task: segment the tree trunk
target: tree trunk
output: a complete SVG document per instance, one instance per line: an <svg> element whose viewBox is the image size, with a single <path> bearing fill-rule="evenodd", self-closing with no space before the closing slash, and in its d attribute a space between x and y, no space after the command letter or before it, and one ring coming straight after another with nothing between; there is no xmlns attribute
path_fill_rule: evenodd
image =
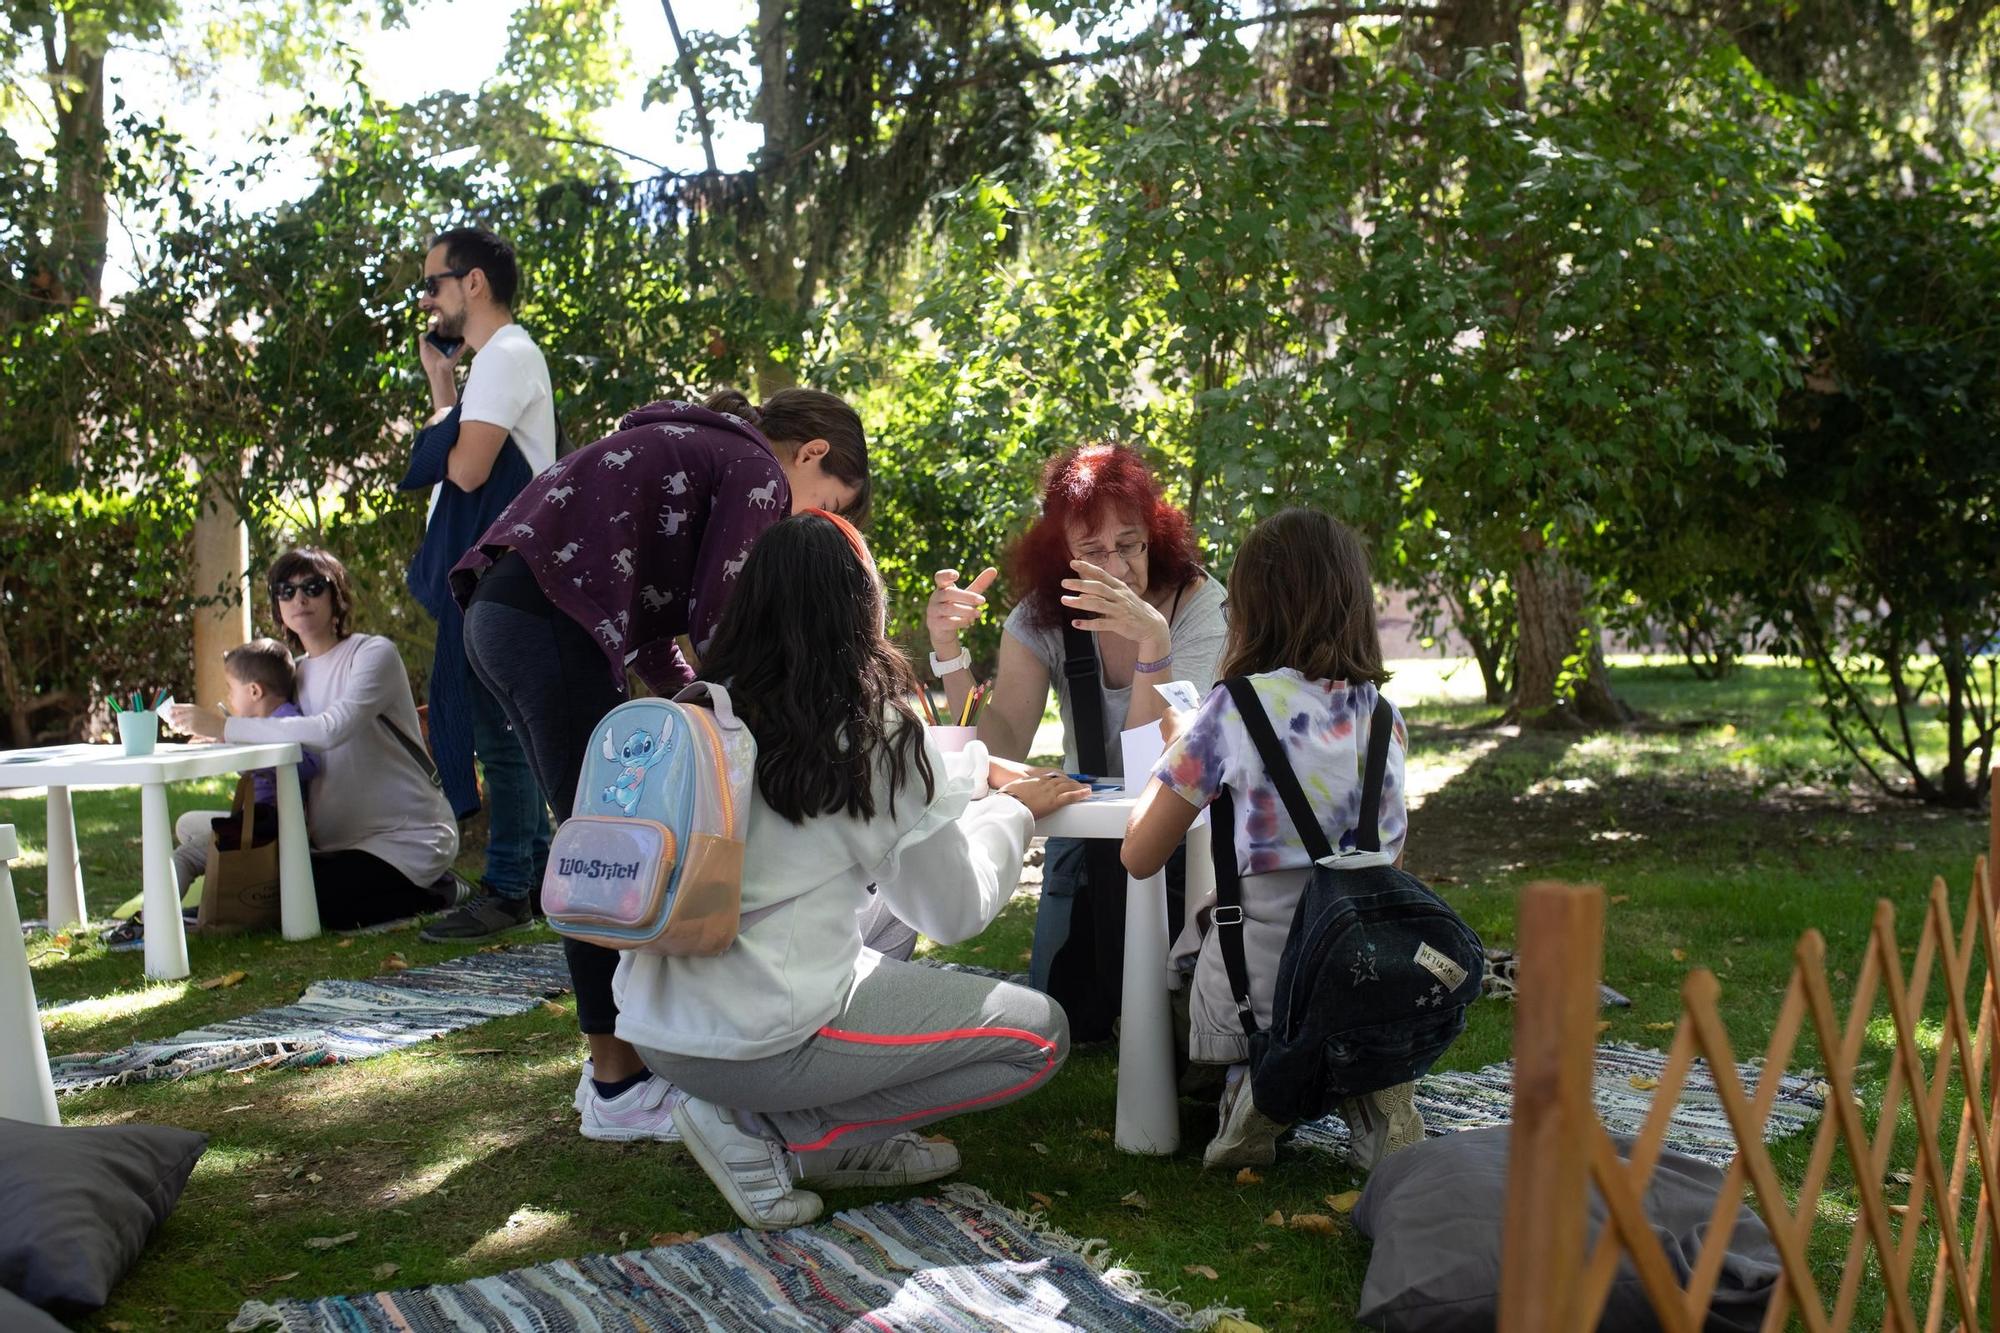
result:
<svg viewBox="0 0 2000 1333"><path fill-rule="evenodd" d="M45 45L56 108L55 156L58 163L60 194L68 209L65 223L70 233L55 246L65 268L63 284L72 294L86 296L94 302L101 300L102 277L108 251L108 204L104 193L107 143L103 53L82 48L71 31L59 60L52 40Z"/></svg>
<svg viewBox="0 0 2000 1333"><path fill-rule="evenodd" d="M206 477L194 526L192 592L196 601L193 611L194 698L188 702L212 703L227 694L227 683L222 670L222 654L251 638L251 606L248 573L248 533L242 515L230 497L234 485L223 486L221 477Z"/></svg>
<svg viewBox="0 0 2000 1333"><path fill-rule="evenodd" d="M1586 611L1588 580L1547 549L1526 553L1516 571L1516 601L1519 620L1515 681L1515 702L1508 719L1532 728L1580 730L1621 725L1631 719L1631 712L1611 691L1595 625ZM1579 645L1587 646L1580 674L1574 669L1565 680L1565 663L1578 653Z"/></svg>

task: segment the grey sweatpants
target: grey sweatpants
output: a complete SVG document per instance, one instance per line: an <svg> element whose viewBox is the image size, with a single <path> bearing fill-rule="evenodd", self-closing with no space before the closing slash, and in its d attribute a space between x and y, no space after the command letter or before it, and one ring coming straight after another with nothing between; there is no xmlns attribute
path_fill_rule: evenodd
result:
<svg viewBox="0 0 2000 1333"><path fill-rule="evenodd" d="M744 1128L803 1151L862 1146L966 1111L990 1109L1025 1096L1047 1082L1069 1054L1068 1024L1061 1007L1045 995L1011 982L863 955L859 978L844 1009L801 1045L787 1052L751 1060L688 1057L640 1047L638 1052L653 1071L693 1096L732 1111Z"/></svg>
<svg viewBox="0 0 2000 1333"><path fill-rule="evenodd" d="M178 891L184 897L196 879L204 875L213 835L212 820L228 817L231 812L218 810L197 810L184 813L175 821L176 844L173 855Z"/></svg>

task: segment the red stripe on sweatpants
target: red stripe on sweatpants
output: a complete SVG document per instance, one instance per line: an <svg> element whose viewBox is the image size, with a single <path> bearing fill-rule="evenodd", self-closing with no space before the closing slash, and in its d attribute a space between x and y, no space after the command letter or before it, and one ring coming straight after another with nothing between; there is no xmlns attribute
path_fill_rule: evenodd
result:
<svg viewBox="0 0 2000 1333"><path fill-rule="evenodd" d="M811 1143L786 1145L794 1152L822 1150L841 1136L854 1130L949 1114L1021 1092L1046 1078L1055 1066L1054 1043L1033 1032L1011 1028L967 1028L915 1034L872 1034L822 1027L817 1035L831 1039L870 1045L899 1046L924 1044L941 1041L1001 1037L1027 1042L1041 1050L1046 1058L1042 1068L1014 1086L985 1095L942 1106L922 1109L897 1116L853 1123L834 1129Z"/></svg>

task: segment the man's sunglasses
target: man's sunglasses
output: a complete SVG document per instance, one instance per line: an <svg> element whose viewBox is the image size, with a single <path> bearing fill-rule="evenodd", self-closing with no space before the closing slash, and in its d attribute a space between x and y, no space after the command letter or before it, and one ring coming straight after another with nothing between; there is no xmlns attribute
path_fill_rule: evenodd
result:
<svg viewBox="0 0 2000 1333"><path fill-rule="evenodd" d="M314 575L296 584L291 582L280 582L272 586L272 594L281 602L291 602L296 594L302 593L309 598L317 598L326 594L332 585L325 577Z"/></svg>
<svg viewBox="0 0 2000 1333"><path fill-rule="evenodd" d="M425 275L415 290L422 296L432 298L437 296L442 282L448 279L460 279L470 273L471 269L451 269L438 273Z"/></svg>

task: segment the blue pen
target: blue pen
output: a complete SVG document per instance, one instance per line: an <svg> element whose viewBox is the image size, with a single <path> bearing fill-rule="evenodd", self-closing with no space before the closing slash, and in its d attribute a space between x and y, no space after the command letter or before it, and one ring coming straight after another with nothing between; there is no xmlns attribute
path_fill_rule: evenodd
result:
<svg viewBox="0 0 2000 1333"><path fill-rule="evenodd" d="M1065 776L1073 780L1087 784L1095 791L1117 790L1122 788L1122 783L1085 774L1075 773L1066 773Z"/></svg>

